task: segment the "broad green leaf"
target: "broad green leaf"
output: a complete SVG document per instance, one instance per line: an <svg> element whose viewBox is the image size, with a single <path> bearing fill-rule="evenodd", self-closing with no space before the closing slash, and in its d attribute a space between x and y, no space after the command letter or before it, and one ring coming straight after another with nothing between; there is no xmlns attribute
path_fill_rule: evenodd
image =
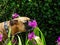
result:
<svg viewBox="0 0 60 45"><path fill-rule="evenodd" d="M38 45L43 45L42 41L41 40L37 35L34 39L35 39Z"/></svg>
<svg viewBox="0 0 60 45"><path fill-rule="evenodd" d="M17 34L19 42L18 45L22 45L22 43L20 38Z"/></svg>
<svg viewBox="0 0 60 45"><path fill-rule="evenodd" d="M41 40L43 44L44 45L46 45L45 38L43 34L39 28L37 26L34 30L34 33L38 36L42 35L41 36ZM40 34L41 35L38 34L39 32Z"/></svg>
<svg viewBox="0 0 60 45"><path fill-rule="evenodd" d="M6 44L8 45L12 45L11 41L10 41Z"/></svg>
<svg viewBox="0 0 60 45"><path fill-rule="evenodd" d="M36 27L34 30L35 35L39 36L39 29L38 31Z"/></svg>

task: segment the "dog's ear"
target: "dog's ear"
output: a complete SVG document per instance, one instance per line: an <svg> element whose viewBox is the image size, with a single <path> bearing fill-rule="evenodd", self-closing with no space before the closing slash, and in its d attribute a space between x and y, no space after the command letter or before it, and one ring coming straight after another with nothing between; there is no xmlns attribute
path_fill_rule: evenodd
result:
<svg viewBox="0 0 60 45"><path fill-rule="evenodd" d="M11 20L10 23L11 26L16 25L18 22L18 20Z"/></svg>

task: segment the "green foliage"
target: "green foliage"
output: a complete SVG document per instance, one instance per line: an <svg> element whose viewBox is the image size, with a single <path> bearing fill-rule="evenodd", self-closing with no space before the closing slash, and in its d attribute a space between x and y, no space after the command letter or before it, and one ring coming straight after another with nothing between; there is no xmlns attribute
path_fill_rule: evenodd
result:
<svg viewBox="0 0 60 45"><path fill-rule="evenodd" d="M33 45L34 44L33 42L35 41L35 45L46 45L45 37L44 36L40 29L39 29L39 27L36 27L33 32L35 33L35 37L32 40L27 40L26 45L30 44L29 45ZM38 31L36 32L36 31ZM41 34L39 35L39 34ZM40 33L39 33L40 32ZM41 36L40 36L41 35ZM30 42L30 43L29 43Z"/></svg>
<svg viewBox="0 0 60 45"><path fill-rule="evenodd" d="M18 39L19 41L18 45L22 45L22 43L20 37L18 35Z"/></svg>
<svg viewBox="0 0 60 45"><path fill-rule="evenodd" d="M39 28L40 27L36 27L34 30L35 35L40 36L41 39L38 40L41 40L42 43L38 45L46 45L46 43L45 38L43 34Z"/></svg>
<svg viewBox="0 0 60 45"><path fill-rule="evenodd" d="M59 28L60 24L60 0L0 0L0 22L5 21L11 19L11 15L16 12L17 13L21 15L19 16L27 16L33 19L36 19L38 23L38 25L43 33L44 33L46 38L47 44L48 45L55 45L56 38L60 33L60 26Z"/></svg>
<svg viewBox="0 0 60 45"><path fill-rule="evenodd" d="M12 45L11 41L10 41L6 44L8 45Z"/></svg>

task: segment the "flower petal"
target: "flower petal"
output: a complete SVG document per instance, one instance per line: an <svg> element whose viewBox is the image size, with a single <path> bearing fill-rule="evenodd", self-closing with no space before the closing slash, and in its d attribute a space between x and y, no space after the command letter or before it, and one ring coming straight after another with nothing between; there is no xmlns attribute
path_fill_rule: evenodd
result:
<svg viewBox="0 0 60 45"><path fill-rule="evenodd" d="M15 13L11 15L13 16L12 17L13 19L19 17L19 14Z"/></svg>
<svg viewBox="0 0 60 45"><path fill-rule="evenodd" d="M57 40L57 42L60 42L60 35Z"/></svg>
<svg viewBox="0 0 60 45"><path fill-rule="evenodd" d="M28 25L34 28L38 25L37 24L36 20L32 20L34 21L30 21L29 20Z"/></svg>
<svg viewBox="0 0 60 45"><path fill-rule="evenodd" d="M32 32L28 34L28 39L31 40L34 38L35 38L35 36L34 32Z"/></svg>
<svg viewBox="0 0 60 45"><path fill-rule="evenodd" d="M2 41L3 37L2 33L1 35L0 33L0 41Z"/></svg>

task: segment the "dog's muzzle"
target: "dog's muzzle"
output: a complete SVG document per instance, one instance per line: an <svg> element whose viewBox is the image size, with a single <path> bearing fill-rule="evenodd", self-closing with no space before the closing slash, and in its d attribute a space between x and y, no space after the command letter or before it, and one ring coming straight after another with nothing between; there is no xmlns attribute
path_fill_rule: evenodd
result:
<svg viewBox="0 0 60 45"><path fill-rule="evenodd" d="M27 21L23 24L25 25L26 32L32 32L34 28L30 27L28 24L29 21ZM33 19L29 20L32 21L32 20Z"/></svg>

